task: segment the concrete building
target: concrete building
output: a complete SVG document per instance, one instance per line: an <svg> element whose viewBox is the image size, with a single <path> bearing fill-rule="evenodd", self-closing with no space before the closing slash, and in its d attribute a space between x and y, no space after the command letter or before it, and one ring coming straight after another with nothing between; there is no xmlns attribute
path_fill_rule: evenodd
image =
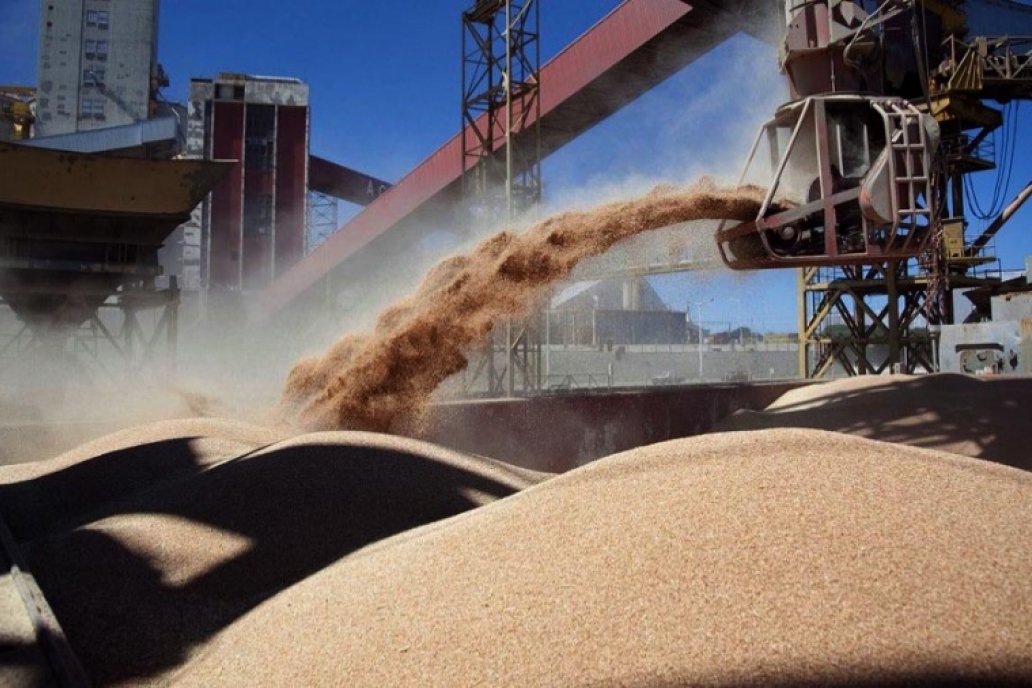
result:
<svg viewBox="0 0 1032 688"><path fill-rule="evenodd" d="M164 258L167 273L179 275L179 285L186 290L243 291L261 288L302 258L305 242L309 155L309 87L297 79L221 73L214 79L191 79L186 148L189 157L235 160L240 161L168 243L176 255Z"/></svg>
<svg viewBox="0 0 1032 688"><path fill-rule="evenodd" d="M36 136L46 136L128 124L149 118L153 90L167 81L157 61L157 40L159 0L42 0L39 50Z"/></svg>
<svg viewBox="0 0 1032 688"><path fill-rule="evenodd" d="M670 310L645 278L598 280L573 283L562 290L551 300L547 338L550 344L602 346L650 344L684 344L687 336L685 313Z"/></svg>

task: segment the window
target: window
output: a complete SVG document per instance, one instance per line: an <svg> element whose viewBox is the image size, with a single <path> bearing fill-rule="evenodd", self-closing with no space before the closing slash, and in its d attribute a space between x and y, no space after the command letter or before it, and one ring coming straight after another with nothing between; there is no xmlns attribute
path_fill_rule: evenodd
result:
<svg viewBox="0 0 1032 688"><path fill-rule="evenodd" d="M85 40L84 43L85 47L84 52L85 59L91 60L96 59L96 49L97 41L93 40Z"/></svg>
<svg viewBox="0 0 1032 688"><path fill-rule="evenodd" d="M81 101L79 115L79 119L89 119L91 118L101 120L105 119L105 102L103 98L83 98Z"/></svg>
<svg viewBox="0 0 1032 688"><path fill-rule="evenodd" d="M107 61L108 55L109 45L109 41L105 40L98 40L96 43L96 59L100 61Z"/></svg>
<svg viewBox="0 0 1032 688"><path fill-rule="evenodd" d="M87 69L83 71L83 86L89 87L96 86L104 86L105 71L100 69Z"/></svg>
<svg viewBox="0 0 1032 688"><path fill-rule="evenodd" d="M105 30L109 28L110 20L110 12L106 10L88 10L86 13L86 25L89 27L95 27L102 30Z"/></svg>

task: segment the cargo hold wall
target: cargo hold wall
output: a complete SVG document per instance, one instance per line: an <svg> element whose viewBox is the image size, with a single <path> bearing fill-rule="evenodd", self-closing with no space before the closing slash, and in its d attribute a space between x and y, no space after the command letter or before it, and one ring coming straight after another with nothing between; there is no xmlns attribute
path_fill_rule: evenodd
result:
<svg viewBox="0 0 1032 688"><path fill-rule="evenodd" d="M562 472L614 453L653 443L700 434L708 431L720 420L741 409L761 410L787 391L809 383L799 380L763 383L698 385L675 387L659 387L625 391L589 392L524 398L443 403L433 408L427 439L454 449L486 456L536 470Z"/></svg>

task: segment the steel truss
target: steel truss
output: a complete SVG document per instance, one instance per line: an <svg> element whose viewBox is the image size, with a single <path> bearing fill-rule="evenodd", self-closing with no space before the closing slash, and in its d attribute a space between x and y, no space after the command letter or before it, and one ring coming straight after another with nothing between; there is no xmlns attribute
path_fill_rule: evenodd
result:
<svg viewBox="0 0 1032 688"><path fill-rule="evenodd" d="M305 255L309 253L326 241L338 228L338 202L336 198L324 193L310 190L308 194L306 231L305 238Z"/></svg>
<svg viewBox="0 0 1032 688"><path fill-rule="evenodd" d="M804 268L799 271L800 289L800 326L799 359L800 371L806 378L820 378L832 371L836 362L847 375L878 374L890 368L909 374L921 369L935 370L934 352L927 328L921 333L918 326L924 321L924 307L928 292L928 278L913 275L907 262L898 261L879 265Z"/></svg>
<svg viewBox="0 0 1032 688"><path fill-rule="evenodd" d="M511 226L515 217L536 205L541 197L540 73L539 4L536 0L478 0L462 16L462 150L463 168L462 189L474 224ZM511 395L540 390L540 328L534 326L535 317L525 320L504 322L504 333L497 332L482 353L471 364L463 387L469 392L478 386L478 379L483 376L489 396Z"/></svg>
<svg viewBox="0 0 1032 688"><path fill-rule="evenodd" d="M543 383L542 348L542 318L539 313L522 320L510 320L502 327L497 327L490 341L477 356L473 357L463 376L463 393L467 396L474 396L485 393L489 396L498 396L503 393L513 396L521 392L532 392L542 389Z"/></svg>
<svg viewBox="0 0 1032 688"><path fill-rule="evenodd" d="M166 289L130 291L117 293L108 299L77 328L51 327L43 323L27 323L19 321L10 331L0 334L0 372L9 367L16 366L36 354L47 356L56 355L73 359L84 373L99 373L105 377L132 376L145 372L172 374L176 365L179 317L180 291L175 283ZM140 318L142 313L154 313L151 317ZM6 307L6 303L0 299L0 307Z"/></svg>
<svg viewBox="0 0 1032 688"><path fill-rule="evenodd" d="M1006 101L1032 98L1032 37L976 38L969 44L950 37L944 44L944 62L931 73L929 99L917 104L938 120L942 135L941 150L945 164L936 188L943 231L921 261L888 262L877 265L802 269L799 278L799 372L806 377L824 377L838 365L847 374L879 373L891 367L909 373L921 369L937 371L935 325L954 323L953 303L956 290L1000 283L999 270L989 266L999 263L992 254L991 241L998 230L1028 195L1020 196L977 237L966 237L966 177L972 173L996 168L990 135L1004 123L1003 113L983 103L986 98Z"/></svg>
<svg viewBox="0 0 1032 688"><path fill-rule="evenodd" d="M936 325L952 322L952 304L955 291L998 282L999 278L988 275L960 274L950 276L948 283L938 283L936 273L913 261L896 261L877 265L803 268L799 272L799 366L801 375L807 378L822 378L832 372L837 364L841 372L850 375L879 374L889 370L906 373L938 370Z"/></svg>
<svg viewBox="0 0 1032 688"><path fill-rule="evenodd" d="M511 221L513 216L533 206L540 199L541 187L539 6L537 0L477 0L473 8L463 13L462 118L463 193L486 219Z"/></svg>

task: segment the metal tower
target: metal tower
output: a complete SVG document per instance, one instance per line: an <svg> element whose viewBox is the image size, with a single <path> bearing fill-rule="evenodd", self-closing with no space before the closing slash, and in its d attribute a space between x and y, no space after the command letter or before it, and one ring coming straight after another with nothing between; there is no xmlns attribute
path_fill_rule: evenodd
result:
<svg viewBox="0 0 1032 688"><path fill-rule="evenodd" d="M540 74L539 5L536 0L478 0L462 16L462 127L463 191L473 223L512 226L514 218L532 208L541 197ZM486 377L488 394L495 395L533 391L541 387L539 328L532 327L531 319L521 322L511 321L505 324L504 337L494 337L486 348L484 360L475 365L476 377L482 372ZM499 353L505 362L500 369L495 363Z"/></svg>
<svg viewBox="0 0 1032 688"><path fill-rule="evenodd" d="M463 190L475 211L482 211L487 219L498 219L510 223L514 217L537 203L541 193L541 164L539 74L540 69L539 8L537 0L477 0L472 9L463 13L462 122Z"/></svg>
<svg viewBox="0 0 1032 688"><path fill-rule="evenodd" d="M986 104L986 100L1009 102L1032 98L1032 38L977 37L965 43L952 34L941 45L938 66L929 65L924 95L912 102L936 118L942 133L943 168L937 178L941 227L938 237L920 259L862 266L816 267L799 270L799 366L803 377L824 377L836 364L849 375L879 373L891 368L907 373L938 369L936 336L940 325L954 324L954 295L963 289L992 286L1000 282L998 261L993 254L992 239L1003 225L1032 193L1032 182L1006 207L1003 194L985 209L979 207L970 187L969 174L1001 167L1004 174L1013 160L1013 151L993 150L991 135L1013 118ZM970 213L991 222L977 237L965 236Z"/></svg>

